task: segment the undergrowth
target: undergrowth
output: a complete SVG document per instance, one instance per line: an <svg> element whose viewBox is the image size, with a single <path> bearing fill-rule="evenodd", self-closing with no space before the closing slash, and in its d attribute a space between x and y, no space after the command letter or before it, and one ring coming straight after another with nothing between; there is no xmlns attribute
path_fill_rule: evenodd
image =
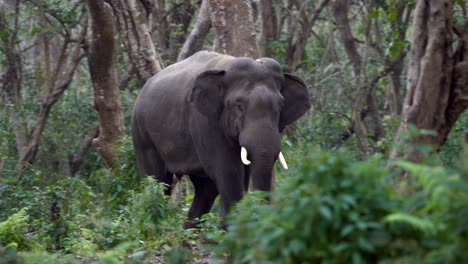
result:
<svg viewBox="0 0 468 264"><path fill-rule="evenodd" d="M455 169L434 165L418 165L403 161L389 162L378 155L361 162L358 157L350 157L345 149L332 153L315 150L306 146L293 152L287 149L293 169L278 176L276 189L270 197L271 203L266 202L266 193L252 192L236 205L228 220L229 226L227 233L219 229L219 219L216 213L205 214L199 229L183 230L182 226L192 195L178 199L163 196L165 186L150 177L140 178L136 173L128 137L119 150L120 167L114 170L101 169L86 177L66 178L27 168L19 175L3 175L0 190L0 263L188 263L196 261L238 263L464 263L468 260L468 160ZM409 178L400 178L400 170L409 171ZM466 151L461 157L468 157Z"/></svg>

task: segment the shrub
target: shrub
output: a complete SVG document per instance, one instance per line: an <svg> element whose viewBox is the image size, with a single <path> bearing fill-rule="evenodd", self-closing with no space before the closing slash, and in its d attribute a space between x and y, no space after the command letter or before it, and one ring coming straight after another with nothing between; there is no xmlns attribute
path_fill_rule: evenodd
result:
<svg viewBox="0 0 468 264"><path fill-rule="evenodd" d="M429 263L466 263L468 260L468 171L463 168L456 170L451 170L441 167L433 167L425 165L415 164L404 161L397 161L395 164L410 172L413 179L415 179L415 185L420 191L409 197L405 201L401 206L403 212L396 215L391 215L387 217L386 221L390 223L405 224L420 233L419 237L412 236L413 239L418 238L410 258L414 261Z"/></svg>
<svg viewBox="0 0 468 264"><path fill-rule="evenodd" d="M229 259L234 263L303 263L361 263L374 260L389 241L390 235L381 220L390 213L395 206L391 198L392 192L381 176L387 174L381 161L351 163L326 153L313 154L306 160L302 169L298 170L293 177L284 182L273 195L273 205L264 203L262 198L263 194L257 193L250 195L239 204L231 215L230 226L225 240L221 245L221 251L230 253Z"/></svg>
<svg viewBox="0 0 468 264"><path fill-rule="evenodd" d="M304 159L302 168L296 170L288 180L281 181L277 191L273 193L271 205L265 202L265 193L251 193L237 205L229 217L230 226L224 240L217 250L218 256L226 254L230 263L466 263L468 259L468 177L466 168L458 171L441 167L418 165L403 161L398 161L394 164L411 173L411 177L400 183L408 186L402 189L412 190L411 194L402 194L395 191L401 189L397 187L391 172L385 169L385 164L377 157L366 161L351 161L347 158L327 153L316 153Z"/></svg>

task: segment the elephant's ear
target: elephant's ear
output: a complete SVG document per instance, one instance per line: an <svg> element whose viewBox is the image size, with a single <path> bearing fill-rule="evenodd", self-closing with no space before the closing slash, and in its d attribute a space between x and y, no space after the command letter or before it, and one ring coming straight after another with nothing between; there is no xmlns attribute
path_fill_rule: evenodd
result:
<svg viewBox="0 0 468 264"><path fill-rule="evenodd" d="M308 90L306 85L302 79L296 76L289 74L285 74L285 78L283 87L281 92L284 98L284 105L280 115L279 129L282 133L286 126L292 123L302 116L311 106Z"/></svg>
<svg viewBox="0 0 468 264"><path fill-rule="evenodd" d="M210 119L218 119L220 115L222 110L225 92L225 88L223 84L223 78L226 71L218 70L213 70L200 73L195 79L189 95L189 101L193 103L198 111L205 116Z"/></svg>

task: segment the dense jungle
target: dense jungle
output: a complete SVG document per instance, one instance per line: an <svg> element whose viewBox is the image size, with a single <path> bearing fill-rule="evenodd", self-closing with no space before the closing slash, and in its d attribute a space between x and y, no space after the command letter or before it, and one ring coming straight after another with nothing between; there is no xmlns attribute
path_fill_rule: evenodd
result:
<svg viewBox="0 0 468 264"><path fill-rule="evenodd" d="M462 0L93 0L0 0L0 264L23 263L326 263L396 263L468 263L468 67L468 1ZM220 193L211 210L184 227L196 192L189 176L170 174L171 187L154 177L141 175L134 147L135 130L132 137L132 112L137 100L144 100L155 109L172 109L168 98L138 97L147 81L173 64L183 61L202 50L239 57L248 57L268 65L273 57L279 64L283 80L305 89L302 98L309 97L310 104L287 123L282 112L273 119L279 120L278 141L288 169L278 161L272 165L271 188L259 188L255 178L250 179L240 200L226 207L220 182L216 182ZM163 129L180 120L165 112L147 127ZM216 90L200 94L200 109L215 107ZM265 141L270 133L263 133L252 141ZM179 76L192 78L189 70ZM243 154L242 161L247 168L247 154ZM231 161L240 163L241 154Z"/></svg>

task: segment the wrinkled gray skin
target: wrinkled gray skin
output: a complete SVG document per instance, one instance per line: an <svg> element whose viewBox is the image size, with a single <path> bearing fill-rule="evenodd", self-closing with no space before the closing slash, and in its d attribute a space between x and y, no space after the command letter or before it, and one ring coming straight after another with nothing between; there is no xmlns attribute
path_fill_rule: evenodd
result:
<svg viewBox="0 0 468 264"><path fill-rule="evenodd" d="M149 80L143 88L135 105L132 118L132 132L138 167L142 175L152 175L171 186L173 175L188 175L194 186L195 194L185 227L195 226L194 220L209 212L217 195L220 194L221 216L224 217L234 203L240 200L246 191L250 176L254 190L270 191L272 170L281 148L280 141L280 134L286 126L298 119L310 108L309 97L306 86L302 80L295 76L283 73L279 64L274 59L266 58L255 60L248 58L237 58L212 52L201 51L184 60L166 68ZM241 162L240 154L242 146L246 148L251 165L246 166Z"/></svg>

